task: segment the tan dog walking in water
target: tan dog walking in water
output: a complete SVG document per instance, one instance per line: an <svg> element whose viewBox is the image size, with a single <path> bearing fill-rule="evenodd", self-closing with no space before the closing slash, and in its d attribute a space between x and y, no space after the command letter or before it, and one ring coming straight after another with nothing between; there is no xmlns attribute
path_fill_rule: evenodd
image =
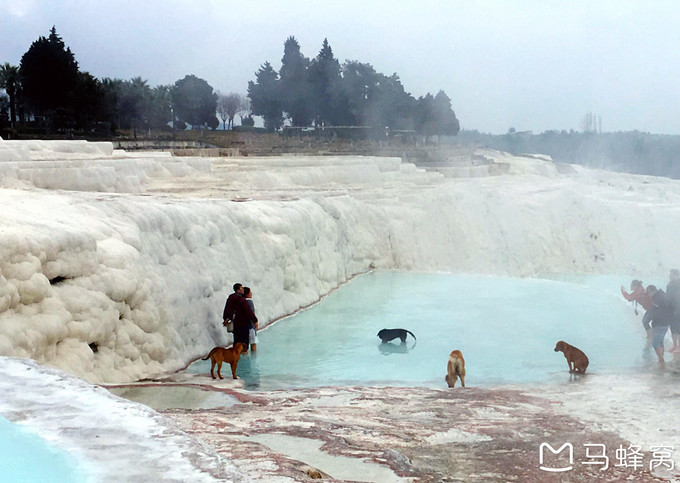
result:
<svg viewBox="0 0 680 483"><path fill-rule="evenodd" d="M232 348L214 347L210 352L203 360L211 359L211 375L213 379L216 379L213 371L217 364L217 374L221 380L222 378L221 371L222 363L225 362L230 363L233 379L237 379L236 372L240 356L247 348L246 344L238 342Z"/></svg>
<svg viewBox="0 0 680 483"><path fill-rule="evenodd" d="M465 387L465 377L466 373L465 366L465 361L461 351L455 350L450 353L447 368L447 374L445 379L449 387L454 387L457 381L458 377L460 377L462 387Z"/></svg>

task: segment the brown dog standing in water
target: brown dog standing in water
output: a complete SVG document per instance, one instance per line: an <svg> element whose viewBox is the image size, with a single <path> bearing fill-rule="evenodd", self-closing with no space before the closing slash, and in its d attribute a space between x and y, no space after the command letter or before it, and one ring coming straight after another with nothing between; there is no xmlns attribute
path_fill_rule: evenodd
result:
<svg viewBox="0 0 680 483"><path fill-rule="evenodd" d="M455 350L450 353L447 368L447 374L445 379L449 387L454 387L458 377L461 379L462 387L465 387L465 377L466 373L465 368L465 361L461 351Z"/></svg>
<svg viewBox="0 0 680 483"><path fill-rule="evenodd" d="M214 347L210 352L203 360L211 359L211 375L214 380L216 378L213 372L216 364L217 366L217 374L221 380L222 379L221 372L222 363L225 362L230 363L233 379L237 379L236 372L239 359L242 353L247 350L247 346L243 343L238 342L232 348Z"/></svg>
<svg viewBox="0 0 680 483"><path fill-rule="evenodd" d="M579 349L563 341L557 341L554 352L562 351L568 363L570 373L584 373L589 365L589 358Z"/></svg>

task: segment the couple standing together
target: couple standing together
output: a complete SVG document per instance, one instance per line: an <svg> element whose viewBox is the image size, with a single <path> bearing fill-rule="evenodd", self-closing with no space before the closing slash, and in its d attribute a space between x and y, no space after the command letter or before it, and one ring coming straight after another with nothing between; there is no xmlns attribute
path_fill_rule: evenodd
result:
<svg viewBox="0 0 680 483"><path fill-rule="evenodd" d="M252 290L248 287L243 287L241 283L237 283L233 285L234 292L227 299L223 313L223 325L227 325L228 321L233 321L233 343L235 344L240 342L251 348L254 353L256 350L258 321L254 311L254 305L252 301Z"/></svg>

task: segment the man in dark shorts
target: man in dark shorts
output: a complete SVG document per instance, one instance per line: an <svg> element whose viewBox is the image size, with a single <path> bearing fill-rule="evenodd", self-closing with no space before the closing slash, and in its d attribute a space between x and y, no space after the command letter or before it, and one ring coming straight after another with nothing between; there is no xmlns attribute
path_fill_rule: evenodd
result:
<svg viewBox="0 0 680 483"><path fill-rule="evenodd" d="M648 312L650 316L652 335L652 345L657 355L660 366L665 366L664 355L664 339L670 324L672 316L672 309L665 293L661 289L657 290L654 285L649 285L645 291L652 296L653 306Z"/></svg>

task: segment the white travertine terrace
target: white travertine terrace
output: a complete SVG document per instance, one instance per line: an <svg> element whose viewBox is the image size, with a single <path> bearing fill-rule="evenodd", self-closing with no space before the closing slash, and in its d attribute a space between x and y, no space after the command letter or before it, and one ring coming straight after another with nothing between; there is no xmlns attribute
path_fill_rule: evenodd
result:
<svg viewBox="0 0 680 483"><path fill-rule="evenodd" d="M129 153L112 149L112 144L71 141L0 141L0 283L0 355L31 358L95 382L128 382L178 369L219 342L228 343L220 324L222 304L235 281L247 282L258 292L258 310L264 324L309 304L355 275L374 268L444 271L519 276L550 272L583 273L619 273L667 269L678 264L677 235L680 231L680 181L592 170L533 157L517 157L493 151L483 152L501 174L467 177L458 159L456 174L445 166L426 170L396 158L349 156L295 156L224 158L174 157L162 152Z"/></svg>

